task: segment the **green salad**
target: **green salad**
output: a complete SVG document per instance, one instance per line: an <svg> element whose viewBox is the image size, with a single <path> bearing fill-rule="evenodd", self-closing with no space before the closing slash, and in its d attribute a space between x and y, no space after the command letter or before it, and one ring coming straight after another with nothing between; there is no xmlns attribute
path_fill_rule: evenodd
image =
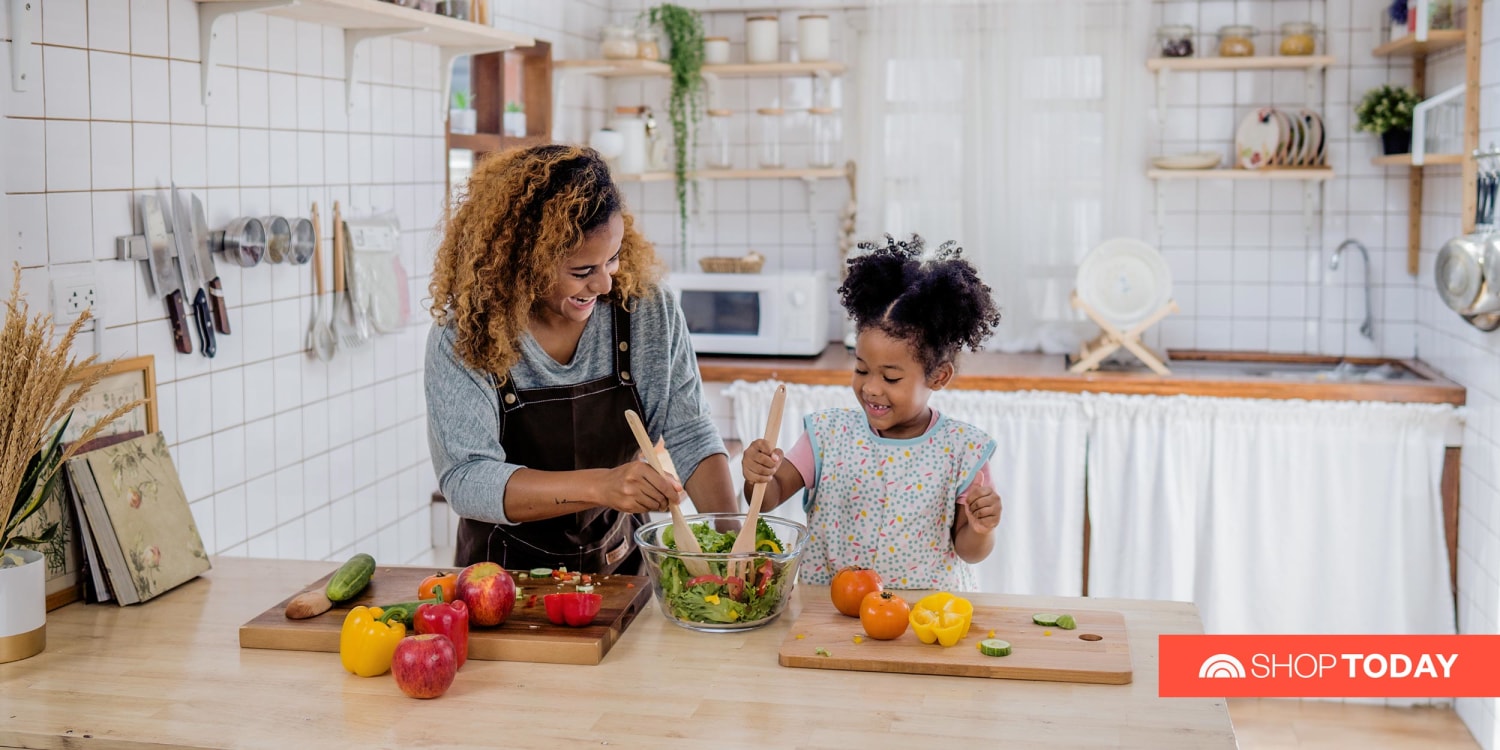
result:
<svg viewBox="0 0 1500 750"><path fill-rule="evenodd" d="M693 577L680 557L664 556L660 568L660 579L664 598L675 617L687 621L722 624L761 620L769 616L775 609L780 599L789 565L766 557L755 558L748 579L726 575L727 561L706 561L711 573ZM736 532L716 532L704 522L690 526L704 553L729 553L738 537ZM756 552L783 552L782 544L766 520L759 519L756 529ZM670 549L677 549L673 529L669 527L662 532L662 543Z"/></svg>

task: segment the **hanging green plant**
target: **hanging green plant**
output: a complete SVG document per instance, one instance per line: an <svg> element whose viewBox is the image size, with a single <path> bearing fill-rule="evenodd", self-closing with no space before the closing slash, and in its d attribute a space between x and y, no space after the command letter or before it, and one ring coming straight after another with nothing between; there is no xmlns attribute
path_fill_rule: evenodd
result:
<svg viewBox="0 0 1500 750"><path fill-rule="evenodd" d="M686 262L688 212L687 191L694 165L694 135L703 108L702 101L703 82L701 76L703 61L704 31L700 13L674 4L664 4L649 9L649 21L661 28L670 45L671 52L667 62L671 69L671 84L668 112L673 129L674 149L674 174L680 224L679 257Z"/></svg>

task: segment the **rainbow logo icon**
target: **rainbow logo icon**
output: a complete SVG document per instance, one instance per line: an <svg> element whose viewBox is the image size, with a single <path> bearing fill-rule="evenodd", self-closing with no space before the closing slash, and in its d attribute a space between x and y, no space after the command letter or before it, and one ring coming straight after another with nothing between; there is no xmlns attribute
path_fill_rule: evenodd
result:
<svg viewBox="0 0 1500 750"><path fill-rule="evenodd" d="M1241 679L1246 676L1242 663L1234 656L1227 654L1216 654L1207 658L1199 668L1199 678L1236 678Z"/></svg>

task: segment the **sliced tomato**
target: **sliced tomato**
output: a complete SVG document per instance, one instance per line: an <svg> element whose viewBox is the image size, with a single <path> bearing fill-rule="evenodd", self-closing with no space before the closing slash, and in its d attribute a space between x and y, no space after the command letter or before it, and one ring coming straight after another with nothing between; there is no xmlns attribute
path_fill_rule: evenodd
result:
<svg viewBox="0 0 1500 750"><path fill-rule="evenodd" d="M736 600L741 600L743 596L746 584L744 580L736 576L732 576L725 579L724 585L729 596Z"/></svg>
<svg viewBox="0 0 1500 750"><path fill-rule="evenodd" d="M708 583L721 586L726 584L725 578L715 575L710 574L695 577L689 580L685 585L687 589L701 584Z"/></svg>
<svg viewBox="0 0 1500 750"><path fill-rule="evenodd" d="M763 558L756 570L757 584L756 590L757 596L763 596L765 593L774 575L772 563L770 559Z"/></svg>

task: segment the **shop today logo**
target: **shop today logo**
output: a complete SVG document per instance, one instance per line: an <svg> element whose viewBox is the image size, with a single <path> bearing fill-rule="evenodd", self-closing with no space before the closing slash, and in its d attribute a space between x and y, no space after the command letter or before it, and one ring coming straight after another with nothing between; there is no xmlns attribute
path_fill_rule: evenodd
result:
<svg viewBox="0 0 1500 750"><path fill-rule="evenodd" d="M1500 636L1351 635L1347 636L1238 636L1164 635L1159 638L1159 695L1165 697L1500 697Z"/></svg>

